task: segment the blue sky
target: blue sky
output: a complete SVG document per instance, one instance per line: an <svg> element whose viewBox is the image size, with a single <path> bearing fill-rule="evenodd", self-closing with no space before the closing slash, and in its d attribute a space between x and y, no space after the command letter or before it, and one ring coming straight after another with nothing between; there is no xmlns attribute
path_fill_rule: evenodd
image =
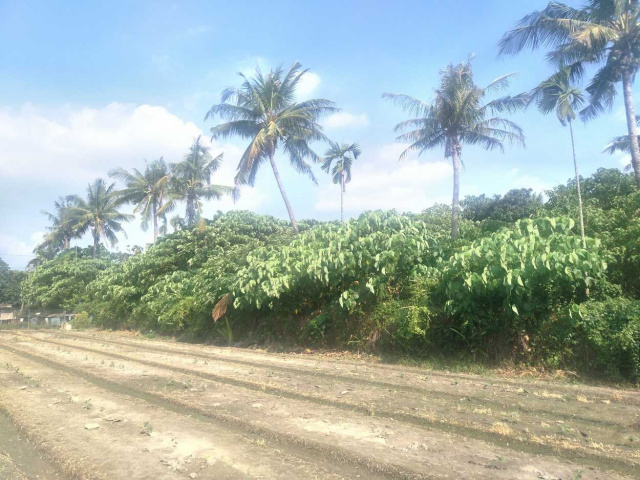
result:
<svg viewBox="0 0 640 480"><path fill-rule="evenodd" d="M303 98L322 97L335 101L344 111L325 121L326 134L334 140L360 143L364 154L354 168L352 184L347 187L346 213L353 216L371 207L418 211L436 202L450 202L451 168L438 150L397 163L402 146L394 142L393 126L406 115L380 97L383 92L403 93L430 100L441 68L475 53L474 67L477 83L482 85L505 73L519 72L510 92L526 91L550 73L542 52L524 52L516 57L497 58L497 42L526 12L546 6L546 1L515 2L511 0L387 1L160 2L156 1L111 2L0 0L0 147L0 256L14 268L23 268L47 224L41 209L51 209L56 196L83 192L88 182L117 166L142 168L145 160L164 156L167 161L178 161L194 137L209 130L214 122L204 122L204 115L226 86L239 84L238 71L249 73L258 65L264 69L297 60L312 70L299 94ZM533 109L512 117L525 129L527 148L509 147L504 154L465 148L461 195L503 193L511 188L531 187L540 192L566 180L573 175L568 131L552 116L544 117ZM625 134L623 102L619 98L611 113L588 124L576 123L576 140L582 173L588 175L600 167L619 167L627 160L599 153L612 136ZM280 169L297 217L328 219L339 217L339 190L318 167L319 187L291 171L282 158ZM254 189L245 189L237 206L227 200L206 205L208 217L218 209L243 208L287 218L271 170L263 170ZM239 141L214 142L213 152L225 152L225 162L216 181L230 184L243 143ZM117 248L151 241L151 232L142 232L134 221ZM319 144L315 148L322 153L327 146Z"/></svg>

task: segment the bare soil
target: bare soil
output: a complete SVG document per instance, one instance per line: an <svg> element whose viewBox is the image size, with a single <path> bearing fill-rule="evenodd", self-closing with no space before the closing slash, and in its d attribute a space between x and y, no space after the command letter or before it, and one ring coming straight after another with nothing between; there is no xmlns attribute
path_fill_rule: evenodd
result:
<svg viewBox="0 0 640 480"><path fill-rule="evenodd" d="M556 480L640 478L640 391L584 385L574 382L460 374L318 355L278 354L261 351L170 343L122 333L93 332L71 333L40 331L0 333L0 411L6 411L13 425L33 445L68 478L213 478L362 478L537 479ZM19 471L15 454L3 450L0 438L0 467ZM56 478L57 470L40 476L7 478Z"/></svg>

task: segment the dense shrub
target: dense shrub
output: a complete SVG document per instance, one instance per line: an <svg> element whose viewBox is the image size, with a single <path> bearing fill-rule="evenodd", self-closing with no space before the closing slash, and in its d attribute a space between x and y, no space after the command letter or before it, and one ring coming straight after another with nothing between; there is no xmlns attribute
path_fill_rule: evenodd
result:
<svg viewBox="0 0 640 480"><path fill-rule="evenodd" d="M88 284L96 278L98 274L112 265L114 261L109 253L101 249L98 256L94 258L91 248L72 248L64 251L53 258L42 263L22 284L22 296L26 304L33 307L41 307L47 309L64 309L71 311L80 304L89 300L86 288Z"/></svg>
<svg viewBox="0 0 640 480"><path fill-rule="evenodd" d="M602 243L602 248L609 258L608 278L613 283L620 285L626 295L635 298L640 298L640 224L640 192L635 184L632 174L625 174L616 169L599 169L593 176L582 181L585 227L587 235L600 239ZM567 215L578 219L578 205L574 179L565 185L558 186L549 192L549 200L543 209L553 216Z"/></svg>
<svg viewBox="0 0 640 480"><path fill-rule="evenodd" d="M391 212L370 212L342 225L326 224L315 227L302 234L288 245L280 247L268 246L253 252L249 255L247 266L239 270L230 290L234 297L234 307L239 310L267 308L292 311L299 309L313 310L324 304L337 301L344 309L353 310L367 301L372 301L383 291L401 292L407 282L436 265L441 258L441 250L430 236L427 223Z"/></svg>
<svg viewBox="0 0 640 480"><path fill-rule="evenodd" d="M26 272L14 270L10 269L8 264L0 258L0 304L10 304L15 307L19 307L21 303L21 288L22 284L26 278Z"/></svg>
<svg viewBox="0 0 640 480"><path fill-rule="evenodd" d="M147 250L123 259L102 251L98 259L91 258L90 250L66 251L39 265L23 288L23 297L30 305L88 312L94 325L111 328L138 328L193 337L214 336L224 343L252 341L374 349L419 355L427 353L480 355L495 359L505 358L638 380L638 335L640 286L640 194L631 176L615 170L601 170L583 182L587 237L585 249L576 227L577 199L573 180L548 192L549 201L541 207L539 198L529 190L514 190L502 197L467 197L458 239L450 239L451 206L435 205L418 214L372 211L342 225L336 222L299 222L300 236L293 235L288 222L248 212L221 213L205 224L162 237Z"/></svg>
<svg viewBox="0 0 640 480"><path fill-rule="evenodd" d="M81 311L76 314L74 319L71 322L73 329L80 330L91 328L93 326L92 321L88 313L84 311Z"/></svg>
<svg viewBox="0 0 640 480"><path fill-rule="evenodd" d="M249 212L239 211L217 215L209 225L183 230L161 238L145 252L133 256L126 261L100 274L88 288L93 301L86 307L98 324L110 328L129 326L172 332L210 321L212 307L221 294L226 293L236 271L244 263L249 252L267 243L274 245L287 244L292 237L288 223L271 217L258 215Z"/></svg>
<svg viewBox="0 0 640 480"><path fill-rule="evenodd" d="M599 252L599 241L587 238L587 247L583 249L580 238L573 233L574 222L567 218L545 218L533 220L519 220L513 229L505 229L474 242L453 255L443 268L441 282L435 296L447 315L443 326L450 331L451 340L458 339L471 349L481 349L490 354L502 354L526 336L534 335L539 331L541 322L557 308L584 300L586 289L595 287L595 280L601 277L606 265Z"/></svg>
<svg viewBox="0 0 640 480"><path fill-rule="evenodd" d="M552 337L541 346L544 353L542 360L555 366L566 366L579 368L583 372L604 375L617 379L625 378L636 381L640 380L640 301L623 298L614 298L603 301L590 301L583 304L578 308L567 309L555 318L551 319L548 333Z"/></svg>

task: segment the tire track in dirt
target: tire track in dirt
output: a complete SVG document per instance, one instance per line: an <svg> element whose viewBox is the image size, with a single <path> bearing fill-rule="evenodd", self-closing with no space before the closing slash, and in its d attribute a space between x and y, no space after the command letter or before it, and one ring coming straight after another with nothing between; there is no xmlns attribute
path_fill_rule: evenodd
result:
<svg viewBox="0 0 640 480"><path fill-rule="evenodd" d="M638 473L638 465L625 459L616 458L594 453L590 451L561 448L557 445L545 445L520 439L478 430L472 427L462 425L448 424L398 412L386 412L376 410L376 416L392 419L420 426L453 433L469 438L482 441L489 441L502 447L506 447L513 450L552 456L560 456L569 460L585 463L601 468L606 466L621 473ZM179 373L186 375L208 379L216 382L271 394L295 400L299 400L337 408L366 415L370 414L368 407L350 402L314 397L296 392L238 379L220 379L219 375L195 371L191 369L170 366L157 362L147 361L112 352L65 343L39 339L33 336L33 340L46 343L57 344L69 348L89 352Z"/></svg>
<svg viewBox="0 0 640 480"><path fill-rule="evenodd" d="M94 435L116 430L117 440L116 450L100 459L108 462L134 462L125 468L136 469L137 478L158 478L158 468L166 470L153 455L159 450L158 442L162 442L162 452L166 454L167 443L170 439L169 450L175 449L169 456L175 470L176 457L173 453L188 453L205 448L215 459L213 473L210 468L197 475L205 479L217 479L262 478L325 478L335 480L347 478L392 478L387 475L383 477L357 465L336 462L334 458L324 455L318 455L306 448L287 448L285 452L275 443L244 430L239 430L226 424L205 419L191 411L173 411L165 406L128 395L128 391L121 388L116 391L100 386L64 369L60 369L7 350L0 345L0 357L13 363L4 365L19 380L12 385L6 381L6 373L0 368L0 383L7 388L5 396L0 397L1 403L11 403L9 397L14 397L13 407L17 403L17 414L32 424L26 431L40 437L39 445L43 445L56 460L65 459L68 467L64 469L70 479L92 477L94 472L101 478L132 478L124 475L101 475L102 469L96 469L96 458L89 462L89 468L83 468L82 452L75 451L73 456L59 451L59 441L53 446L41 432L49 419L62 408L71 421L63 423L65 428L84 433L82 426L84 422L102 422L102 427L90 436L94 451L103 443L108 448L116 439L106 438L100 443ZM133 458L122 451L121 444L150 447L152 454L147 447ZM145 435L138 431L143 420L150 420L155 428ZM137 465L139 455L154 457L150 465ZM117 423L102 418L108 413L116 413ZM21 405L28 408L31 397L31 415L26 415ZM137 417L138 422L130 423L127 436L127 422ZM54 422L54 434L61 422ZM43 415L33 415L34 403L36 412L40 411Z"/></svg>
<svg viewBox="0 0 640 480"><path fill-rule="evenodd" d="M62 372L69 373L94 385L122 395L127 395L172 412L188 416L202 422L211 423L250 435L257 435L290 451L296 452L304 458L309 453L332 459L340 464L347 464L354 468L360 468L366 471L363 478L382 479L386 478L409 479L437 479L442 477L405 469L392 464L382 464L375 459L359 455L336 446L331 446L291 434L286 434L255 425L251 422L214 410L208 411L196 408L178 400L121 384L47 358L12 347L0 343L0 348L15 355L20 356Z"/></svg>
<svg viewBox="0 0 640 480"><path fill-rule="evenodd" d="M580 427L604 427L625 428L618 422L604 419L598 411L591 412L591 416L582 415L573 411L562 411L563 405L559 405L554 409L547 409L520 403L510 404L502 397L480 397L467 393L450 393L430 390L420 387L404 386L393 383L375 381L342 375L327 374L323 372L319 372L295 369L286 373L296 374L297 378L307 376L312 380L317 377L333 380L339 379L351 384L359 384L369 387L373 386L418 394L433 399L441 399L453 403L459 403L462 398L473 406L488 409L499 407L506 410L511 409L530 415L539 416L543 419L552 418L581 423ZM375 406L369 402L354 403L350 402L340 402L330 399L331 404L341 404L365 414L373 412L384 413L392 418L402 418L413 424L436 427L443 422L426 422L423 416L418 416L395 410L390 412ZM264 384L215 373L201 372L190 368L181 372L240 387L265 391ZM267 387L267 393L284 396L289 398L309 401L327 406L326 400L321 397L271 385ZM59 341L30 336L25 336L42 342L89 351L95 353L111 352ZM169 353L194 358L203 358L215 362L219 360L216 355L199 355L183 352L168 351L156 348L147 349L165 355ZM105 342L135 349L139 346L123 342ZM126 356L117 358L145 363L150 361ZM178 367L156 362L146 364L174 369ZM260 369L268 368L251 362L248 366ZM91 342L102 343L98 340L85 338ZM448 421L447 426L454 423ZM539 400L554 400L553 398ZM116 355L124 354L112 352ZM74 335L74 339L80 338Z"/></svg>
<svg viewBox="0 0 640 480"><path fill-rule="evenodd" d="M29 478L52 479L59 476L61 472L56 464L46 459L44 455L34 447L35 442L30 438L29 432L20 428L19 422L15 422L10 412L0 404L0 478L8 480L28 480Z"/></svg>
<svg viewBox="0 0 640 480"><path fill-rule="evenodd" d="M565 386L542 381L529 382L521 380L500 379L477 377L466 374L454 374L430 370L426 371L411 367L399 367L382 364L364 364L340 359L340 365L351 365L355 367L397 373L411 373L417 375L424 375L474 383L490 381L493 386L498 387L505 385L528 389L534 387L553 393L564 395L586 394L595 401L609 401L612 393L609 389L584 385ZM218 353L207 354L179 348L169 343L163 343L161 347L152 346L141 340L115 340L102 337L97 338L90 335L46 332L47 334L62 338L82 339L111 344L139 348L150 351L179 354L216 361L259 368L266 368L265 364L258 361L245 360ZM322 371L316 366L296 367L283 365L277 354L267 354L260 352L260 357L270 358L269 368L286 373L312 375L328 379L339 379L365 385L373 385L383 388L391 388L419 393L434 393L424 387L419 387L388 381L366 379L350 375ZM621 403L640 406L640 396L637 391L629 391L624 389L615 391ZM442 392L437 393L453 400L459 398L459 395ZM327 367L331 366L332 362L324 360L313 359L317 364L325 363ZM539 409L535 412L555 414L557 412Z"/></svg>

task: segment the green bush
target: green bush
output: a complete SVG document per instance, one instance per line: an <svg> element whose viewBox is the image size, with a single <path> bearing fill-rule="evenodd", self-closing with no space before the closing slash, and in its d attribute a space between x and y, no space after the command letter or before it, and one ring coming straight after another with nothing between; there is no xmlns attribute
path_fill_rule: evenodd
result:
<svg viewBox="0 0 640 480"><path fill-rule="evenodd" d="M542 321L559 307L586 299L586 289L595 287L595 281L603 275L606 265L600 254L598 240L587 239L587 247L583 249L580 237L573 234L574 222L567 218L545 218L533 220L519 220L513 229L505 229L474 242L453 255L443 268L441 281L433 300L442 307L446 315L440 325L442 338L466 345L472 351L481 350L490 355L505 355L521 346L525 336L533 336L539 331Z"/></svg>
<svg viewBox="0 0 640 480"><path fill-rule="evenodd" d="M310 312L327 303L337 302L348 311L354 311L364 304L374 302L378 294L388 291L399 292L416 276L423 275L441 259L441 250L432 238L427 223L391 212L378 212L363 213L358 219L347 221L344 225L326 224L313 227L285 246L278 247L266 246L251 253L248 258L248 265L238 271L230 289L234 297L234 307L238 310L260 309Z"/></svg>
<svg viewBox="0 0 640 480"><path fill-rule="evenodd" d="M580 366L582 370L592 374L604 374L617 378L623 378L638 382L640 378L640 301L621 298L616 298L600 302L587 302L580 306L579 314L568 316L565 320L575 332L572 339L574 362Z"/></svg>
<svg viewBox="0 0 640 480"><path fill-rule="evenodd" d="M101 273L87 288L91 300L87 308L97 324L109 328L120 328L133 327L169 333L182 331L186 329L204 330L213 328L211 313L216 301L226 292L233 281L237 270L246 264L246 257L252 251L267 244L276 246L289 243L293 237L288 223L269 216L259 215L244 211L237 211L218 215L207 225L177 232L161 238L145 252L134 255L127 260ZM302 228L309 228L302 223Z"/></svg>
<svg viewBox="0 0 640 480"><path fill-rule="evenodd" d="M93 257L92 248L72 248L64 251L53 258L46 261L27 277L22 284L22 296L26 305L33 307L40 307L48 309L65 309L72 312L80 303L87 302L89 298L86 288L101 272L109 268L114 262L109 253L102 249L97 257Z"/></svg>
<svg viewBox="0 0 640 480"><path fill-rule="evenodd" d="M81 311L75 315L75 318L71 322L72 327L77 330L92 328L93 326L91 319L89 315L86 311Z"/></svg>

